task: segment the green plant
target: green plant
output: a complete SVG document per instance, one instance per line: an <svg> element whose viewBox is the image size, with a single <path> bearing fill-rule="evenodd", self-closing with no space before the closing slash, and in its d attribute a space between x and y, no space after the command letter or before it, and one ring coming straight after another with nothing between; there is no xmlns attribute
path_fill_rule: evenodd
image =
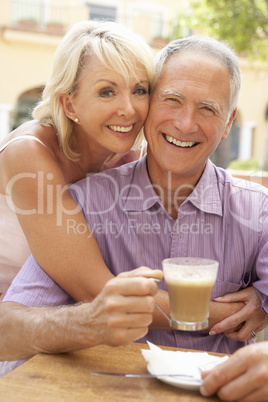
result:
<svg viewBox="0 0 268 402"><path fill-rule="evenodd" d="M237 159L232 161L231 162L228 167L229 169L238 170L242 170L253 171L260 170L260 163L258 159L254 158L251 158L247 160L241 160Z"/></svg>
<svg viewBox="0 0 268 402"><path fill-rule="evenodd" d="M196 32L215 37L220 40L225 40L232 46L238 54L261 60L266 60L268 56L268 0L185 0L183 3L184 6L179 14L173 20L171 24L174 33L170 35L173 39L180 36L182 28L187 26Z"/></svg>

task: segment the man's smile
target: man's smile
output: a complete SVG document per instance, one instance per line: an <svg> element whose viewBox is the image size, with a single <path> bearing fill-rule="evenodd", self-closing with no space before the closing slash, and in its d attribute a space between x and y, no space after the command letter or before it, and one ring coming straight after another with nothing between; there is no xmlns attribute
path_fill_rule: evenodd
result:
<svg viewBox="0 0 268 402"><path fill-rule="evenodd" d="M166 135L164 135L164 137L168 142L177 146L178 147L182 147L186 148L186 147L190 148L196 145L198 143L194 142L184 141L177 140L173 137Z"/></svg>

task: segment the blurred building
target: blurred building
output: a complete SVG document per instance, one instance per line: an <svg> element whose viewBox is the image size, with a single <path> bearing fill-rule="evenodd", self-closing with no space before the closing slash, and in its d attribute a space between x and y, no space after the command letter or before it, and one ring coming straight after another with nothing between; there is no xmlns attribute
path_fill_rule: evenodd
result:
<svg viewBox="0 0 268 402"><path fill-rule="evenodd" d="M150 1L136 0L1 0L0 27L0 140L14 128L30 118L31 109L38 100L47 79L55 50L65 32L75 23L79 21L96 18L110 19L126 25L141 35L157 50L166 43L170 30L170 21L179 11L182 0L154 0ZM239 113L228 142L222 142L223 152L220 148L221 164L229 164L225 160L227 154L232 159L240 158L247 159L253 156L261 160L265 149L266 133L268 129L267 117L268 97L268 66L253 65L241 59L243 78L243 84L239 107ZM225 158L221 158L225 151Z"/></svg>

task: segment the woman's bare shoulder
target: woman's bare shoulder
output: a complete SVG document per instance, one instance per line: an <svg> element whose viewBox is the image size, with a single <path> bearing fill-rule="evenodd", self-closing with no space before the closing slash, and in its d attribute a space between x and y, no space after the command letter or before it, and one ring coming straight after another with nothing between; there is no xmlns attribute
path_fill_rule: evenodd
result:
<svg viewBox="0 0 268 402"><path fill-rule="evenodd" d="M24 143L29 146L36 145L36 141L42 144L49 149L53 150L55 147L59 148L58 140L55 128L50 125L45 126L36 120L31 120L21 125L15 129L7 136L0 143L0 153L2 148L6 149L8 144L12 144L12 148L17 146L18 142Z"/></svg>
<svg viewBox="0 0 268 402"><path fill-rule="evenodd" d="M3 184L15 175L24 172L36 172L41 169L44 172L52 172L61 171L61 165L57 158L57 155L60 151L58 141L53 129L50 127L43 127L37 122L29 122L15 130L9 135L1 145L2 151L0 154L0 174Z"/></svg>
<svg viewBox="0 0 268 402"><path fill-rule="evenodd" d="M36 120L31 120L21 125L15 129L0 142L0 149L6 146L6 144L11 143L16 139L24 139L28 136L29 141L34 138L34 137L40 141L44 143L44 145L49 145L52 139L56 138L55 129L51 126L45 126Z"/></svg>

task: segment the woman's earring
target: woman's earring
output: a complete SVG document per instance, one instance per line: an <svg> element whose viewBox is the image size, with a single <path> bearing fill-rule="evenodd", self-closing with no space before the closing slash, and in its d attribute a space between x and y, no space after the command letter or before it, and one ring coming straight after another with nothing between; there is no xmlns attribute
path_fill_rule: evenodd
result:
<svg viewBox="0 0 268 402"><path fill-rule="evenodd" d="M79 122L79 119L77 117L73 120L77 123Z"/></svg>

